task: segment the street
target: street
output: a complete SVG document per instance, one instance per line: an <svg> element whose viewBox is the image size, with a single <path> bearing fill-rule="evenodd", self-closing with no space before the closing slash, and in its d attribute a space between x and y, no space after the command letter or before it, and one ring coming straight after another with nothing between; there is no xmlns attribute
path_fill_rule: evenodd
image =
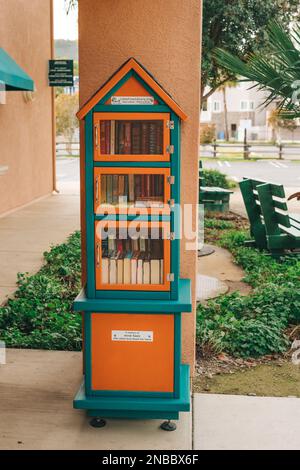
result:
<svg viewBox="0 0 300 470"><path fill-rule="evenodd" d="M242 161L210 160L203 160L203 168L208 169L216 169L229 176L229 178L237 182L241 181L245 177L255 178L280 184L282 184L286 187L300 188L300 162L286 160L282 161L274 160Z"/></svg>
<svg viewBox="0 0 300 470"><path fill-rule="evenodd" d="M216 169L226 174L233 180L237 182L246 177L256 178L284 185L285 187L300 188L300 162L286 160L282 162L277 160L266 160L252 161L248 162L244 161L208 160L203 160L203 167L206 169ZM58 183L70 183L79 182L79 158L57 158L57 179Z"/></svg>
<svg viewBox="0 0 300 470"><path fill-rule="evenodd" d="M79 168L79 163L80 161L78 157L75 158L71 157L66 158L57 158L56 163L57 181L58 183L75 182L79 182L80 171Z"/></svg>

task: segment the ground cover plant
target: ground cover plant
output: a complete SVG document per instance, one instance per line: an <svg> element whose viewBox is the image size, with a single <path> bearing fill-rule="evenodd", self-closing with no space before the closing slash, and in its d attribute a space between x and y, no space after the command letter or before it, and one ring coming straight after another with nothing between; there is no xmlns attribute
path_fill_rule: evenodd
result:
<svg viewBox="0 0 300 470"><path fill-rule="evenodd" d="M300 322L300 260L295 257L286 258L279 263L266 254L244 246L244 241L249 238L249 232L238 227L232 229L223 225L222 229L215 230L225 221L215 219L206 219L206 232L211 241L213 237L215 242L232 252L235 262L245 270L245 281L253 287L253 291L249 295L244 296L237 292L224 295L204 304L200 304L197 309L197 343L201 354L214 354L222 351L237 357L258 357L268 354L283 353L289 349L291 342L290 331L297 331L297 326Z"/></svg>
<svg viewBox="0 0 300 470"><path fill-rule="evenodd" d="M19 274L18 279L18 289L13 298L9 299L6 305L0 307L0 338L9 347L40 349L67 350L81 350L81 316L72 312L72 303L80 290L81 268L81 255L80 232L74 232L65 243L51 248L49 252L44 253L45 263L38 273L33 275Z"/></svg>

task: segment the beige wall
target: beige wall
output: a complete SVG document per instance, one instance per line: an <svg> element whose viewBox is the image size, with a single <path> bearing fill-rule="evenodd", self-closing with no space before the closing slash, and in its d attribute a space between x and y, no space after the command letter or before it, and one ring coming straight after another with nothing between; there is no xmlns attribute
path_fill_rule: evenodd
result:
<svg viewBox="0 0 300 470"><path fill-rule="evenodd" d="M155 0L151 1L131 0L79 0L79 28L80 42L79 46L80 66L80 99L82 105L116 69L127 59L132 56L142 63L174 98L188 115L189 119L182 127L182 203L196 204L198 200L198 165L200 70L201 2L197 0ZM193 314L184 315L183 328L183 360L193 365L194 359L195 302L196 251L185 251L185 243L183 239L181 258L181 276L193 279L193 294L194 310ZM194 213L194 227L195 229L196 213Z"/></svg>
<svg viewBox="0 0 300 470"><path fill-rule="evenodd" d="M52 188L52 107L51 91L47 83L47 60L51 58L50 0L0 0L0 44L33 79L37 89L34 102L26 104L23 97L23 92L6 92L6 105L0 105L0 166L8 166L8 172L0 177L0 214L13 209L51 192Z"/></svg>

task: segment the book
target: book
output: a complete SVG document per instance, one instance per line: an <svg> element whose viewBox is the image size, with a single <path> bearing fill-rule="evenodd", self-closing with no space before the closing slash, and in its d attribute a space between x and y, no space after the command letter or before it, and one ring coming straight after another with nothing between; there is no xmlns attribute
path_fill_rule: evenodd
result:
<svg viewBox="0 0 300 470"><path fill-rule="evenodd" d="M115 154L119 154L120 153L119 150L119 127L120 121L115 121Z"/></svg>
<svg viewBox="0 0 300 470"><path fill-rule="evenodd" d="M127 252L124 258L124 263L123 280L124 284L130 284L131 282L131 264L132 252Z"/></svg>
<svg viewBox="0 0 300 470"><path fill-rule="evenodd" d="M139 252L139 255L137 263L137 284L143 284L143 265L145 257L145 253L143 252Z"/></svg>
<svg viewBox="0 0 300 470"><path fill-rule="evenodd" d="M125 253L121 251L118 252L117 261L117 284L123 284L123 280L124 280L123 276L124 266L124 259Z"/></svg>
<svg viewBox="0 0 300 470"><path fill-rule="evenodd" d="M156 137L156 153L158 154L162 154L163 152L163 126L161 122L157 122Z"/></svg>
<svg viewBox="0 0 300 470"><path fill-rule="evenodd" d="M106 196L106 201L108 204L112 204L113 198L113 175L107 175L107 181L106 185L107 189Z"/></svg>
<svg viewBox="0 0 300 470"><path fill-rule="evenodd" d="M118 182L119 176L115 174L114 176L113 174L113 181L112 198L112 204L117 205L118 203L118 196L119 196L118 192L119 188L119 184Z"/></svg>
<svg viewBox="0 0 300 470"><path fill-rule="evenodd" d="M132 125L132 148L131 153L135 155L140 154L141 152L141 123L139 122L133 122Z"/></svg>
<svg viewBox="0 0 300 470"><path fill-rule="evenodd" d="M105 121L105 154L108 155L110 154L110 121Z"/></svg>
<svg viewBox="0 0 300 470"><path fill-rule="evenodd" d="M153 284L160 284L160 260L158 259L151 259L150 264L150 283Z"/></svg>
<svg viewBox="0 0 300 470"><path fill-rule="evenodd" d="M141 252L145 252L146 250L146 242L145 238L142 238L141 236L140 241L140 250Z"/></svg>
<svg viewBox="0 0 300 470"><path fill-rule="evenodd" d="M106 184L107 180L107 176L105 175L101 175L101 197L100 204L104 204L106 203L106 199L107 193L106 195L107 189Z"/></svg>
<svg viewBox="0 0 300 470"><path fill-rule="evenodd" d="M107 154L106 153L106 140L105 142L106 136L106 121L101 121L100 124L100 153L103 155Z"/></svg>
<svg viewBox="0 0 300 470"><path fill-rule="evenodd" d="M110 154L113 155L115 154L115 120L111 120L110 123Z"/></svg>
<svg viewBox="0 0 300 470"><path fill-rule="evenodd" d="M131 261L131 284L137 284L137 267L139 255L139 251L135 251L132 256Z"/></svg>
<svg viewBox="0 0 300 470"><path fill-rule="evenodd" d="M139 251L139 239L132 238L131 240L132 242L132 251L134 252Z"/></svg>
<svg viewBox="0 0 300 470"><path fill-rule="evenodd" d="M142 122L141 129L141 153L142 155L146 155L149 154L149 140L148 123L146 122Z"/></svg>
<svg viewBox="0 0 300 470"><path fill-rule="evenodd" d="M109 236L108 239L108 250L110 253L116 251L117 244L116 240L113 236Z"/></svg>
<svg viewBox="0 0 300 470"><path fill-rule="evenodd" d="M160 284L164 284L164 260L162 259L160 259Z"/></svg>
<svg viewBox="0 0 300 470"><path fill-rule="evenodd" d="M150 254L146 254L145 257L145 259L143 265L143 284L150 284Z"/></svg>
<svg viewBox="0 0 300 470"><path fill-rule="evenodd" d="M134 187L134 174L129 174L128 177L129 189L128 187L129 196L128 198L129 202L134 202L135 198Z"/></svg>
<svg viewBox="0 0 300 470"><path fill-rule="evenodd" d="M116 284L117 280L117 253L114 249L114 251L111 251L109 255L109 284Z"/></svg>
<svg viewBox="0 0 300 470"><path fill-rule="evenodd" d="M131 123L129 122L125 122L124 128L124 154L131 154Z"/></svg>
<svg viewBox="0 0 300 470"><path fill-rule="evenodd" d="M118 126L118 154L124 154L125 139L124 128L124 123L123 121L119 121Z"/></svg>
<svg viewBox="0 0 300 470"><path fill-rule="evenodd" d="M109 282L109 261L108 257L102 257L101 264L101 280L102 284L108 284Z"/></svg>
<svg viewBox="0 0 300 470"><path fill-rule="evenodd" d="M157 127L155 122L150 122L149 127L149 154L151 155L156 154L156 150L157 150L156 146L157 138Z"/></svg>
<svg viewBox="0 0 300 470"><path fill-rule="evenodd" d="M135 175L134 178L135 195L135 199L141 196L142 194L142 175Z"/></svg>

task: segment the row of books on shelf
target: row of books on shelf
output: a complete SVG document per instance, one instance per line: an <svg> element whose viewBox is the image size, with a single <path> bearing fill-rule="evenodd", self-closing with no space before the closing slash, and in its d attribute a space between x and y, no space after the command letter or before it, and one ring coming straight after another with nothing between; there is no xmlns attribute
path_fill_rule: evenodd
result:
<svg viewBox="0 0 300 470"><path fill-rule="evenodd" d="M136 203L137 206L141 205L141 206L148 202L153 204L163 202L164 186L164 175L158 175L149 174L143 175L136 175L132 174L126 175L101 175L101 204L110 204L114 205L119 204Z"/></svg>
<svg viewBox="0 0 300 470"><path fill-rule="evenodd" d="M111 252L102 258L101 267L101 276L102 284L163 284L164 274L164 264L163 259L152 259L150 253L132 252L123 253L119 252Z"/></svg>
<svg viewBox="0 0 300 470"><path fill-rule="evenodd" d="M102 284L163 284L164 278L163 245L161 240L147 240L142 238L134 240L118 240L110 238L103 241L102 246L101 274Z"/></svg>
<svg viewBox="0 0 300 470"><path fill-rule="evenodd" d="M100 122L100 151L102 155L126 154L143 155L161 155L163 152L163 121L126 121L104 120Z"/></svg>

